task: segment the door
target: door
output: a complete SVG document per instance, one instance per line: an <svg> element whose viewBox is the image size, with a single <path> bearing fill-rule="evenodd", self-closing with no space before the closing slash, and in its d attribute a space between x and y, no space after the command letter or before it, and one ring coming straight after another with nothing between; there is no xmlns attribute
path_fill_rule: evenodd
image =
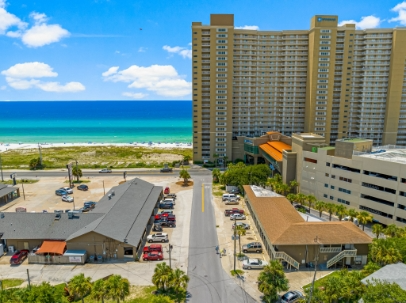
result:
<svg viewBox="0 0 406 303"><path fill-rule="evenodd" d="M133 259L133 247L124 247L124 258L129 258Z"/></svg>
<svg viewBox="0 0 406 303"><path fill-rule="evenodd" d="M28 242L24 242L24 249L29 250L29 243Z"/></svg>

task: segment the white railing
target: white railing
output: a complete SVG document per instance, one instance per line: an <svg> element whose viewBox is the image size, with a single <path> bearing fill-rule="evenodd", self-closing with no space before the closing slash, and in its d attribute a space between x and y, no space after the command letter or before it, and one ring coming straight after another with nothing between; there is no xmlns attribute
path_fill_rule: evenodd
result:
<svg viewBox="0 0 406 303"><path fill-rule="evenodd" d="M327 268L331 267L333 265L339 261L346 257L355 257L357 254L357 250L355 249L353 250L344 250L340 252L340 253L329 260L327 262Z"/></svg>
<svg viewBox="0 0 406 303"><path fill-rule="evenodd" d="M320 253L338 253L342 251L342 247L320 247Z"/></svg>
<svg viewBox="0 0 406 303"><path fill-rule="evenodd" d="M299 262L298 262L290 256L284 252L275 252L277 251L273 252L273 257L277 259L282 259L297 269L299 269Z"/></svg>

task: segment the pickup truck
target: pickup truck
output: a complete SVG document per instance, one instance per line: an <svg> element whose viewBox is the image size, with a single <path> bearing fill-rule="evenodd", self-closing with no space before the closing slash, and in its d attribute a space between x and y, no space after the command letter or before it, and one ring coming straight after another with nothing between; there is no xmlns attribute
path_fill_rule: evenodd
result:
<svg viewBox="0 0 406 303"><path fill-rule="evenodd" d="M244 210L243 209L233 208L231 209L226 209L224 212L225 216L230 216L232 214L236 214L234 213L240 214L244 214Z"/></svg>

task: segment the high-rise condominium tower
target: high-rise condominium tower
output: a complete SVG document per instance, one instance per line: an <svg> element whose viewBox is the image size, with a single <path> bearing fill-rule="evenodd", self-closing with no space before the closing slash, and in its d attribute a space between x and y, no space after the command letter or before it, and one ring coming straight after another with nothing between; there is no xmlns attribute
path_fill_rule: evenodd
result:
<svg viewBox="0 0 406 303"><path fill-rule="evenodd" d="M210 25L204 25L200 22L192 22L193 118L194 160L213 160L213 155L233 159L232 142L236 136L257 136L269 130L275 130L287 135L298 132L312 132L326 137L326 141L333 144L336 139L354 136L373 139L376 144L406 144L406 87L405 82L406 28L356 30L355 24L338 25L338 16L314 16L311 20L310 30L262 31L234 28L234 14L211 15Z"/></svg>

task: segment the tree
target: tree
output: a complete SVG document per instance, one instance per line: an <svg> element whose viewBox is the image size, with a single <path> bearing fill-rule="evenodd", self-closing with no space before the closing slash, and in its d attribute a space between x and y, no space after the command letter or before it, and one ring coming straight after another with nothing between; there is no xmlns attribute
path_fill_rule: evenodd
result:
<svg viewBox="0 0 406 303"><path fill-rule="evenodd" d="M98 301L104 302L104 298L107 298L108 296L108 292L109 292L106 284L108 284L103 280L101 279L94 282L92 287L91 296L94 299Z"/></svg>
<svg viewBox="0 0 406 303"><path fill-rule="evenodd" d="M108 290L108 297L109 297L118 302L120 302L120 299L123 300L130 294L130 285L129 281L125 278L123 278L119 275L111 275L106 282L106 286Z"/></svg>
<svg viewBox="0 0 406 303"><path fill-rule="evenodd" d="M347 302L357 302L360 297L364 291L365 286L364 285L361 281L364 277L362 272L360 271L353 271L347 272L349 271L345 269L341 271L340 270L340 274L342 281L343 279L343 287L341 291L341 296L347 300Z"/></svg>
<svg viewBox="0 0 406 303"><path fill-rule="evenodd" d="M383 231L383 233L387 236L392 238L397 237L401 234L400 229L394 224L389 224Z"/></svg>
<svg viewBox="0 0 406 303"><path fill-rule="evenodd" d="M312 206L316 201L317 200L315 196L311 195L308 195L306 198L307 204L308 202L309 209L309 214L310 212L310 208L311 210Z"/></svg>
<svg viewBox="0 0 406 303"><path fill-rule="evenodd" d="M362 274L366 277L370 275L381 268L382 267L378 264L370 261L370 262L367 263L362 270Z"/></svg>
<svg viewBox="0 0 406 303"><path fill-rule="evenodd" d="M219 169L218 168L214 168L212 171L213 182L214 181L216 183L218 183L220 180L221 173Z"/></svg>
<svg viewBox="0 0 406 303"><path fill-rule="evenodd" d="M324 286L324 297L326 301L324 302L332 303L339 299L341 296L342 290L344 286L343 280L339 277L335 276L328 276L323 286Z"/></svg>
<svg viewBox="0 0 406 303"><path fill-rule="evenodd" d="M305 204L306 199L306 195L305 195L301 193L300 193L298 194L297 195L297 201L295 201L299 203L299 204L303 206L304 202Z"/></svg>
<svg viewBox="0 0 406 303"><path fill-rule="evenodd" d="M77 182L81 181L80 180L80 176L81 177L83 176L82 171L79 167L75 166L73 166L72 169L72 175L76 177L77 178Z"/></svg>
<svg viewBox="0 0 406 303"><path fill-rule="evenodd" d="M215 159L214 162L216 167L218 165L218 161L219 155L215 153L214 155L213 153L213 158Z"/></svg>
<svg viewBox="0 0 406 303"><path fill-rule="evenodd" d="M288 286L288 281L283 270L282 264L277 260L271 260L269 264L265 266L262 272L260 272L258 279L258 287L259 291L263 293L263 297L264 301L270 303L276 301L278 298L278 293L282 291L286 291L290 288Z"/></svg>
<svg viewBox="0 0 406 303"><path fill-rule="evenodd" d="M285 196L286 196L286 194L290 192L291 188L288 184L282 183L280 186L281 194Z"/></svg>
<svg viewBox="0 0 406 303"><path fill-rule="evenodd" d="M69 281L68 286L69 291L73 296L77 296L81 299L82 303L84 303L84 296L88 294L91 290L92 289L91 278L89 277L85 277L83 273L80 274L75 276Z"/></svg>
<svg viewBox="0 0 406 303"><path fill-rule="evenodd" d="M370 257L373 262L377 263L381 266L395 263L402 260L402 255L400 251L396 245L396 242L390 241L387 239L374 239L370 247Z"/></svg>
<svg viewBox="0 0 406 303"><path fill-rule="evenodd" d="M167 296L161 295L157 295L159 296L154 296L152 299L151 303L173 303L173 299L172 301L171 298Z"/></svg>
<svg viewBox="0 0 406 303"><path fill-rule="evenodd" d="M332 215L336 209L336 205L332 203L326 203L325 205L325 209L329 214L329 221L331 221L332 217Z"/></svg>
<svg viewBox="0 0 406 303"><path fill-rule="evenodd" d="M362 296L364 302L373 303L387 303L406 302L406 293L398 284L394 283L390 283L385 281L381 281L376 279L372 279L372 281L368 281L364 294Z"/></svg>
<svg viewBox="0 0 406 303"><path fill-rule="evenodd" d="M373 217L369 213L365 211L361 211L357 216L357 218L360 224L362 224L363 228L363 232L365 226L368 222L372 222L373 221Z"/></svg>
<svg viewBox="0 0 406 303"><path fill-rule="evenodd" d="M171 269L166 263L167 262L162 262L164 263L157 264L154 270L154 274L152 278L152 282L156 287L159 290L167 291L165 290L167 290L170 279Z"/></svg>
<svg viewBox="0 0 406 303"><path fill-rule="evenodd" d="M343 205L336 205L336 206L335 210L338 216L339 220L340 222L344 216L347 215L348 211L346 207Z"/></svg>
<svg viewBox="0 0 406 303"><path fill-rule="evenodd" d="M243 226L239 225L237 225L236 227L235 225L236 232L239 237L238 236L239 244L239 252L241 255L241 248L242 250L241 243L241 237L246 235L246 230Z"/></svg>
<svg viewBox="0 0 406 303"><path fill-rule="evenodd" d="M31 170L39 169L43 168L41 167L41 163L40 158L34 158L30 160L29 165L29 166Z"/></svg>
<svg viewBox="0 0 406 303"><path fill-rule="evenodd" d="M289 184L291 189L294 193L298 193L299 191L299 185L300 185L298 181L294 180L291 180Z"/></svg>
<svg viewBox="0 0 406 303"><path fill-rule="evenodd" d="M322 213L326 208L325 207L326 203L323 201L317 201L315 205L315 209L319 211L319 216L321 219Z"/></svg>
<svg viewBox="0 0 406 303"><path fill-rule="evenodd" d="M179 177L184 179L184 185L188 185L188 179L192 178L191 177L188 171L184 169L182 169L179 174Z"/></svg>
<svg viewBox="0 0 406 303"><path fill-rule="evenodd" d="M181 302L185 300L186 298L188 282L189 282L189 277L183 271L178 268L174 270L171 270L169 282L170 287L169 289L171 294L175 299L176 302Z"/></svg>
<svg viewBox="0 0 406 303"><path fill-rule="evenodd" d="M191 156L189 155L185 155L183 158L183 163L184 165L188 165L190 160L191 160Z"/></svg>
<svg viewBox="0 0 406 303"><path fill-rule="evenodd" d="M359 213L360 212L358 212L354 209L349 209L348 212L348 216L350 217L350 221L353 222L355 217L356 219L357 217Z"/></svg>
<svg viewBox="0 0 406 303"><path fill-rule="evenodd" d="M285 197L291 202L292 206L294 201L295 203L297 199L297 195L292 193L289 194Z"/></svg>
<svg viewBox="0 0 406 303"><path fill-rule="evenodd" d="M63 296L62 290L52 286L48 282L44 282L39 285L33 285L29 288L24 288L14 292L14 297L11 301L6 299L0 302L7 303L5 302L38 303L61 303Z"/></svg>
<svg viewBox="0 0 406 303"><path fill-rule="evenodd" d="M379 237L383 232L384 229L382 225L380 224L374 224L372 227L372 232L376 235L376 239L379 239Z"/></svg>

